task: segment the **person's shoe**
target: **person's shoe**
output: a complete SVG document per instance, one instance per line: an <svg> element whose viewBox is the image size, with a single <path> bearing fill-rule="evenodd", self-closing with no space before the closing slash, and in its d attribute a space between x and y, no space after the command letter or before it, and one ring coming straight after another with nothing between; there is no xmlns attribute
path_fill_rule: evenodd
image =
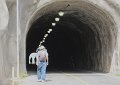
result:
<svg viewBox="0 0 120 85"><path fill-rule="evenodd" d="M40 81L43 82L45 82L45 80Z"/></svg>
<svg viewBox="0 0 120 85"><path fill-rule="evenodd" d="M36 81L41 82L43 81L40 79Z"/></svg>

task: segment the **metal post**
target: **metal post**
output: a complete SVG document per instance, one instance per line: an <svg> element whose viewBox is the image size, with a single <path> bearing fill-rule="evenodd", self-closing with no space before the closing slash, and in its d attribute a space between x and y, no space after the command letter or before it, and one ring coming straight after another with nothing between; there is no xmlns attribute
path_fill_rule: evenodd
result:
<svg viewBox="0 0 120 85"><path fill-rule="evenodd" d="M17 1L17 10L16 8L17 12L17 78L19 78L19 4L18 0Z"/></svg>
<svg viewBox="0 0 120 85"><path fill-rule="evenodd" d="M15 85L14 80L14 67L12 67L12 85Z"/></svg>

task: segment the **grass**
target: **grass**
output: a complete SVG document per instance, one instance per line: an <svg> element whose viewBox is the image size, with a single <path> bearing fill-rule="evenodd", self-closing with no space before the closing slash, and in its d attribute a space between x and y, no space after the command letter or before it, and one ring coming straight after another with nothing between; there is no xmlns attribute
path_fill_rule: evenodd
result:
<svg viewBox="0 0 120 85"><path fill-rule="evenodd" d="M120 76L120 73L116 73L118 74L115 74L115 76Z"/></svg>
<svg viewBox="0 0 120 85"><path fill-rule="evenodd" d="M20 73L20 79L23 79L28 76L26 73Z"/></svg>
<svg viewBox="0 0 120 85"><path fill-rule="evenodd" d="M28 75L25 73L20 73L19 78L16 78L14 81L14 85L19 85L19 81L22 79L26 78Z"/></svg>

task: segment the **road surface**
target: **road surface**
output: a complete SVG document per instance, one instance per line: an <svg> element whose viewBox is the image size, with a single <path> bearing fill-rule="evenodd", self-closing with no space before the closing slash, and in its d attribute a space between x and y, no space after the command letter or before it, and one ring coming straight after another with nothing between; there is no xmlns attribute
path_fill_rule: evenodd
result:
<svg viewBox="0 0 120 85"><path fill-rule="evenodd" d="M48 74L47 72L46 78L46 82L37 82L37 76L34 72L34 74L31 74L27 77L22 80L21 80L19 85L120 85L120 76L116 77L117 76L112 76L107 74L99 73L94 73L90 72L84 73L76 73L72 72L74 73L70 72L72 73L68 72L49 72Z"/></svg>

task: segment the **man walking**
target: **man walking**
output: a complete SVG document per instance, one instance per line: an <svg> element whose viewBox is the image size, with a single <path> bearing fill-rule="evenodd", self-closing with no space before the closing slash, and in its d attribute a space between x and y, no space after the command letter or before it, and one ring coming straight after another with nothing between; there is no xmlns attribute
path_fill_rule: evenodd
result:
<svg viewBox="0 0 120 85"><path fill-rule="evenodd" d="M37 71L38 81L43 82L45 81L46 75L46 68L48 64L48 55L47 51L44 46L41 46L40 45L39 50L37 54Z"/></svg>

